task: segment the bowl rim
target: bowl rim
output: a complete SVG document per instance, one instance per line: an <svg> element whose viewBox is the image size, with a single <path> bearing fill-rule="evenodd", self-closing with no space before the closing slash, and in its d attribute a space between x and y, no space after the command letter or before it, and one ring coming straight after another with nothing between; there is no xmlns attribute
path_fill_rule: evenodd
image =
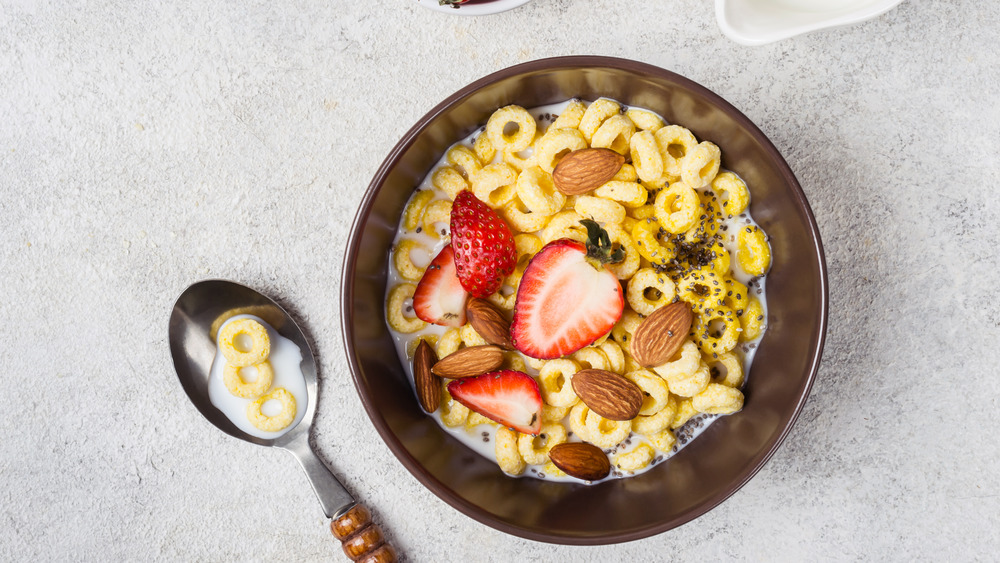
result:
<svg viewBox="0 0 1000 563"><path fill-rule="evenodd" d="M536 541L568 545L604 545L638 540L665 532L698 518L719 505L747 484L774 455L789 434L806 403L820 365L828 326L829 285L826 261L816 220L799 183L787 163L770 140L749 118L727 101L704 86L671 71L642 62L606 56L573 55L540 59L507 67L478 79L449 96L419 119L390 151L377 170L363 197L351 227L341 275L341 318L342 340L355 388L366 412L383 441L402 464L419 482L446 503L472 519L508 534ZM750 132L762 145L792 189L792 196L805 213L807 229L817 256L820 276L819 322L806 378L790 418L759 459L747 465L739 477L694 509L672 519L629 531L585 537L548 533L498 520L484 510L452 492L446 485L426 472L395 436L385 419L362 390L359 361L350 349L354 336L354 318L353 309L354 289L353 274L357 261L364 223L370 213L378 190L400 158L412 145L423 129L454 104L490 84L521 74L562 68L607 68L672 80L698 93Z"/></svg>

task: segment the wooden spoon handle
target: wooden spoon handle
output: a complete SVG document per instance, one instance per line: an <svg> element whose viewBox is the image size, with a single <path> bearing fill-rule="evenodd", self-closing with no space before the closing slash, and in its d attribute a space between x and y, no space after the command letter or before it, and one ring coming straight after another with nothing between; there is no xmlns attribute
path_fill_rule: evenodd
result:
<svg viewBox="0 0 1000 563"><path fill-rule="evenodd" d="M397 561L396 553L393 547L386 542L381 530L372 520L370 511L361 504L354 504L345 514L331 521L331 530L334 536L341 541L344 552L353 561L364 563L393 563Z"/></svg>

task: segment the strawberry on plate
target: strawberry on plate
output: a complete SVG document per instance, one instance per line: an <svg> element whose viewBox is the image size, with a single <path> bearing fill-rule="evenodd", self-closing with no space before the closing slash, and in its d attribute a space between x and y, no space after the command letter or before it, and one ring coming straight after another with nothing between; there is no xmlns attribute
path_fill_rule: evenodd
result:
<svg viewBox="0 0 1000 563"><path fill-rule="evenodd" d="M516 264L516 251L512 233L506 223L489 207L468 190L464 190L458 194L453 203L450 220L451 242L454 249L458 278L465 289L475 297L485 298L493 294L500 288L505 277L512 273Z"/></svg>
<svg viewBox="0 0 1000 563"><path fill-rule="evenodd" d="M426 322L443 326L460 327L466 323L466 303L469 295L462 286L457 276L453 250L451 245L446 245L431 262L419 282L413 296L413 305L416 316Z"/></svg>
<svg viewBox="0 0 1000 563"><path fill-rule="evenodd" d="M500 424L525 434L537 435L541 428L542 400L537 382L530 376L521 372L510 370L500 370L473 377L455 380L448 384L448 391L455 400L472 410Z"/></svg>
<svg viewBox="0 0 1000 563"><path fill-rule="evenodd" d="M533 358L551 359L570 354L589 345L609 331L622 315L625 302L618 278L604 265L622 260L624 256L622 249L613 249L607 233L595 221L583 220L588 232L587 244L567 239L552 241L540 250L528 264L518 288L511 331L512 340L516 349Z"/></svg>

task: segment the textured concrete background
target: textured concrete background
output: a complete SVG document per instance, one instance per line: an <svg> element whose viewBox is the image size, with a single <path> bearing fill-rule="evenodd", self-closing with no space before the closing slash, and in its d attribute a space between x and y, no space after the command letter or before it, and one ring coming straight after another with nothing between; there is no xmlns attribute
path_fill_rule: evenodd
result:
<svg viewBox="0 0 1000 563"><path fill-rule="evenodd" d="M173 373L166 340L168 309L183 287L206 276L236 279L277 297L303 320L315 338L323 379L314 439L348 487L375 509L393 542L414 561L493 561L991 559L1000 547L1000 483L997 479L1000 315L997 243L1000 238L1000 53L997 49L1000 4L973 0L910 0L875 21L756 48L741 47L720 36L709 1L537 0L506 14L469 20L435 13L407 0L372 2L297 0L290 2L0 0L0 347L0 530L0 560L337 560L342 556L306 480L289 454L241 443L212 428L188 402ZM504 535L459 514L419 485L381 443L349 380L338 330L340 266L350 220L377 165L414 121L452 92L487 73L527 60L565 54L604 54L637 59L679 72L721 94L757 123L783 153L801 181L823 234L830 270L832 306L824 364L801 418L777 456L741 492L705 516L672 532L624 545L588 548L551 546Z"/></svg>

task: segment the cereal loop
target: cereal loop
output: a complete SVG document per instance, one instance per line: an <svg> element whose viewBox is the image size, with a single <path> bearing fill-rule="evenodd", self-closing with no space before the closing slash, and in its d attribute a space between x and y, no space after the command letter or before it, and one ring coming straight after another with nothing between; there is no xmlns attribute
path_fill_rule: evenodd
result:
<svg viewBox="0 0 1000 563"><path fill-rule="evenodd" d="M699 347L706 354L721 354L732 350L738 342L742 329L735 312L725 306L719 306L696 315L692 331Z"/></svg>
<svg viewBox="0 0 1000 563"><path fill-rule="evenodd" d="M415 230L419 225L425 209L428 204L434 196L433 190L418 190L411 198L404 211L403 218L403 226L408 230Z"/></svg>
<svg viewBox="0 0 1000 563"><path fill-rule="evenodd" d="M486 345L489 343L479 334L471 324L467 324L461 327L459 331L463 344L467 347Z"/></svg>
<svg viewBox="0 0 1000 563"><path fill-rule="evenodd" d="M224 369L224 383L231 394L237 397L250 399L260 396L268 390L272 384L274 375L272 366L268 361L252 366L239 367L226 363ZM244 370L253 368L256 372L256 379L248 382L243 376Z"/></svg>
<svg viewBox="0 0 1000 563"><path fill-rule="evenodd" d="M640 443L638 446L629 452L618 455L615 459L615 465L624 471L635 471L646 467L652 460L655 454L653 448L644 443Z"/></svg>
<svg viewBox="0 0 1000 563"><path fill-rule="evenodd" d="M536 141L534 154L536 163L543 171L551 174L555 167L564 156L573 151L587 148L587 142L580 131L574 128L559 128L551 127L548 132Z"/></svg>
<svg viewBox="0 0 1000 563"><path fill-rule="evenodd" d="M647 434L646 437L653 446L659 450L665 452L669 452L674 446L676 442L676 437L668 427L658 432L651 434Z"/></svg>
<svg viewBox="0 0 1000 563"><path fill-rule="evenodd" d="M646 204L648 197L648 192L642 185L635 182L627 182L612 180L595 189L592 193L594 195L617 201L626 207L639 207Z"/></svg>
<svg viewBox="0 0 1000 563"><path fill-rule="evenodd" d="M626 307L621 317L617 323L613 326L611 333L611 337L620 345L623 350L628 350L629 348L632 336L642 319L636 312Z"/></svg>
<svg viewBox="0 0 1000 563"><path fill-rule="evenodd" d="M219 331L219 346L227 362L237 367L243 367L260 364L268 358L270 351L270 340L266 330L263 325L252 319L245 318L230 321ZM250 338L252 342L251 346L247 348L243 344L241 336Z"/></svg>
<svg viewBox="0 0 1000 563"><path fill-rule="evenodd" d="M418 281L423 275L425 268L416 266L412 261L411 252L417 249L427 251L426 247L412 239L403 239L395 246L393 254L393 262L397 271L402 278L412 281Z"/></svg>
<svg viewBox="0 0 1000 563"><path fill-rule="evenodd" d="M470 409L453 399L447 389L447 383L443 383L440 410L441 421L448 427L454 427L463 426L471 413Z"/></svg>
<svg viewBox="0 0 1000 563"><path fill-rule="evenodd" d="M261 396L246 406L246 415L250 422L258 429L269 432L277 432L289 426L295 419L297 408L295 397L282 387L278 387ZM262 406L270 400L278 400L281 405L281 411L273 416L264 415L261 410Z"/></svg>
<svg viewBox="0 0 1000 563"><path fill-rule="evenodd" d="M495 433L495 453L496 459L501 470L510 475L520 475L526 469L526 464L521 457L518 446L519 434L515 431L500 426Z"/></svg>
<svg viewBox="0 0 1000 563"><path fill-rule="evenodd" d="M727 353L719 354L714 359L708 358L705 360L709 367L712 382L734 388L740 388L744 380L744 374L742 365L739 358L732 351Z"/></svg>
<svg viewBox="0 0 1000 563"><path fill-rule="evenodd" d="M600 98L592 103L587 108L580 120L578 128L581 132L586 140L590 142L592 138L603 122L609 118L620 113L621 107L617 102L606 98Z"/></svg>
<svg viewBox="0 0 1000 563"><path fill-rule="evenodd" d="M701 359L701 355L697 345L692 340L688 339L669 361L662 365L654 367L653 370L667 381L674 379L680 379L689 377L697 371L700 365Z"/></svg>
<svg viewBox="0 0 1000 563"><path fill-rule="evenodd" d="M438 358L444 358L459 350L462 346L461 328L451 328L446 331L438 340L435 351Z"/></svg>
<svg viewBox="0 0 1000 563"><path fill-rule="evenodd" d="M568 420L570 427L570 431L584 441L590 441L590 434L587 428L587 420L592 411L580 400L570 411Z"/></svg>
<svg viewBox="0 0 1000 563"><path fill-rule="evenodd" d="M640 131L632 136L630 142L632 163L639 179L646 182L654 182L663 176L663 160L652 132L646 131Z"/></svg>
<svg viewBox="0 0 1000 563"><path fill-rule="evenodd" d="M721 155L720 149L715 144L706 141L699 144L687 153L681 162L681 175L683 182L692 188L700 188L712 182L719 171Z"/></svg>
<svg viewBox="0 0 1000 563"><path fill-rule="evenodd" d="M650 111L641 109L631 108L626 111L626 114L632 121L638 129L652 132L656 131L664 126L662 118Z"/></svg>
<svg viewBox="0 0 1000 563"><path fill-rule="evenodd" d="M677 282L677 294L680 299L690 304L695 313L717 306L724 301L725 293L727 289L721 277L712 270L692 270L681 277Z"/></svg>
<svg viewBox="0 0 1000 563"><path fill-rule="evenodd" d="M740 318L741 327L742 329L741 340L746 341L751 341L757 339L762 333L764 329L765 321L763 309L761 303L756 297L752 297Z"/></svg>
<svg viewBox="0 0 1000 563"><path fill-rule="evenodd" d="M742 213L748 207L750 196L746 184L737 176L734 173L726 171L718 174L712 182L711 186L713 191L718 194L721 199L721 212L724 213L726 218L731 218Z"/></svg>
<svg viewBox="0 0 1000 563"><path fill-rule="evenodd" d="M556 189L551 175L538 166L532 166L522 171L518 176L516 182L517 195L527 208L533 213L549 216L561 211L567 197Z"/></svg>
<svg viewBox="0 0 1000 563"><path fill-rule="evenodd" d="M653 218L637 221L632 230L632 239L637 248L640 255L654 264L665 265L676 256L676 249L670 241L661 242L661 237L666 239L665 235L660 232L660 224Z"/></svg>
<svg viewBox="0 0 1000 563"><path fill-rule="evenodd" d="M737 260L743 271L752 276L763 276L770 266L771 258L771 251L765 233L755 225L740 229L737 239Z"/></svg>
<svg viewBox="0 0 1000 563"><path fill-rule="evenodd" d="M672 302L676 293L676 288L674 283L666 274L657 272L654 268L644 268L637 271L628 282L626 292L628 302L635 311L643 315L649 315L659 308Z"/></svg>
<svg viewBox="0 0 1000 563"><path fill-rule="evenodd" d="M620 345L612 340L607 340L597 346L604 353L608 363L608 370L620 374L624 373L625 363L625 357Z"/></svg>
<svg viewBox="0 0 1000 563"><path fill-rule="evenodd" d="M447 162L454 166L464 179L469 179L482 168L482 163L471 149L463 145L457 145L448 150L446 157Z"/></svg>
<svg viewBox="0 0 1000 563"><path fill-rule="evenodd" d="M454 200L461 191L468 189L469 185L465 178L455 169L450 167L441 167L432 174L431 182L434 187L445 192L449 199Z"/></svg>
<svg viewBox="0 0 1000 563"><path fill-rule="evenodd" d="M644 394L643 402L639 414L643 416L651 416L657 413L668 404L670 396L668 385L662 378L647 370L637 370L625 374L625 377L637 385Z"/></svg>
<svg viewBox="0 0 1000 563"><path fill-rule="evenodd" d="M587 108L586 104L579 100L573 100L567 106L552 124L549 130L560 128L577 128Z"/></svg>
<svg viewBox="0 0 1000 563"><path fill-rule="evenodd" d="M452 206L452 202L447 200L438 200L429 204L425 210L423 217L423 231L428 235L434 238L438 238L447 234L450 228L450 218ZM439 231L436 224L442 224Z"/></svg>
<svg viewBox="0 0 1000 563"><path fill-rule="evenodd" d="M572 376L580 371L581 367L577 362L568 359L547 360L539 371L538 381L541 393L545 403L557 407L569 407L575 404L578 398L572 387Z"/></svg>
<svg viewBox="0 0 1000 563"><path fill-rule="evenodd" d="M676 177L681 177L682 173L681 161L687 154L692 149L698 144L693 134L686 128L676 125L668 125L656 131L654 135L664 164L664 173Z"/></svg>
<svg viewBox="0 0 1000 563"><path fill-rule="evenodd" d="M505 163L493 163L486 166L471 176L471 185L473 194L479 199L494 209L504 207L516 194L515 184L517 177L517 170Z"/></svg>
<svg viewBox="0 0 1000 563"><path fill-rule="evenodd" d="M604 353L598 348L592 346L588 346L573 353L571 357L580 365L580 369L587 369L608 370L608 359Z"/></svg>
<svg viewBox="0 0 1000 563"><path fill-rule="evenodd" d="M601 448L613 448L627 438L631 431L631 421L615 421L606 419L591 410L586 416L587 441Z"/></svg>
<svg viewBox="0 0 1000 563"><path fill-rule="evenodd" d="M592 219L600 223L609 224L616 224L622 222L626 216L626 212L624 207L618 203L599 197L581 195L576 200L574 210L583 217Z"/></svg>
<svg viewBox="0 0 1000 563"><path fill-rule="evenodd" d="M724 299L724 304L736 312L737 316L741 316L748 306L750 301L749 291L746 285L730 277L725 277L724 282L726 291Z"/></svg>
<svg viewBox="0 0 1000 563"><path fill-rule="evenodd" d="M549 451L556 445L567 441L567 429L560 423L551 423L542 426L538 436L523 434L518 438L518 449L521 456L527 463L535 465L546 463L549 459Z"/></svg>
<svg viewBox="0 0 1000 563"><path fill-rule="evenodd" d="M687 398L678 403L677 413L674 420L670 425L670 429L675 430L681 427L685 424L692 418L699 413L693 408L691 399Z"/></svg>
<svg viewBox="0 0 1000 563"><path fill-rule="evenodd" d="M529 147L534 139L537 125L530 113L522 107L515 105L509 105L495 111L488 120L485 133L496 150L504 150L512 152L521 151Z"/></svg>
<svg viewBox="0 0 1000 563"><path fill-rule="evenodd" d="M617 181L630 183L634 183L638 181L638 175L635 167L632 164L624 163L614 177L613 176L612 181Z"/></svg>
<svg viewBox="0 0 1000 563"><path fill-rule="evenodd" d="M518 233L531 233L542 229L548 223L550 216L544 214L532 212L523 202L520 197L515 195L513 199L503 207L501 214L512 231Z"/></svg>
<svg viewBox="0 0 1000 563"><path fill-rule="evenodd" d="M550 405L543 405L542 412L542 422L545 423L558 422L563 420L567 415L570 412L571 406L563 407L557 407Z"/></svg>
<svg viewBox="0 0 1000 563"><path fill-rule="evenodd" d="M641 434L648 436L662 431L668 428L675 418L677 410L677 402L673 395L669 395L662 408L655 413L647 416L640 415L632 420L632 431Z"/></svg>
<svg viewBox="0 0 1000 563"><path fill-rule="evenodd" d="M396 286L391 289L387 298L386 309L387 320L391 328L402 333L412 333L425 327L427 323L419 318L413 317L411 318L404 315L403 310L405 302L413 297L416 286L409 283L404 283ZM412 311L412 306L408 306L407 309Z"/></svg>
<svg viewBox="0 0 1000 563"><path fill-rule="evenodd" d="M692 407L699 412L709 414L730 414L738 411L742 409L744 402L744 397L741 391L732 387L714 383L708 385L702 392L692 398Z"/></svg>
<svg viewBox="0 0 1000 563"><path fill-rule="evenodd" d="M496 153L496 149L490 141L487 135L479 135L475 140L473 144L473 149L480 162L488 163L493 161Z"/></svg>
<svg viewBox="0 0 1000 563"><path fill-rule="evenodd" d="M558 239L565 238L582 242L587 240L586 228L579 221L583 218L575 211L563 211L553 216L541 234L541 238L544 244L551 242Z"/></svg>
<svg viewBox="0 0 1000 563"><path fill-rule="evenodd" d="M611 117L604 122L593 135L591 141L591 147L598 148L607 148L623 155L628 155L630 152L630 140L635 132L635 126L627 116L619 114Z"/></svg>
<svg viewBox="0 0 1000 563"><path fill-rule="evenodd" d="M683 233L695 225L702 211L700 200L695 190L681 182L677 182L657 194L654 204L654 213L659 224L670 233L676 234Z"/></svg>
<svg viewBox="0 0 1000 563"><path fill-rule="evenodd" d="M523 273L531 259L543 246L541 239L534 235L530 234L519 234L514 237L515 248L517 260L514 271Z"/></svg>
<svg viewBox="0 0 1000 563"><path fill-rule="evenodd" d="M641 256L637 247L629 235L627 230L615 224L608 224L604 226L613 245L625 251L625 257L622 261L607 265L608 269L614 273L618 279L622 280L630 278L639 269Z"/></svg>
<svg viewBox="0 0 1000 563"><path fill-rule="evenodd" d="M533 154L526 157L521 156L521 152L517 152L506 149L502 152L502 160L519 172L536 165L536 160Z"/></svg>
<svg viewBox="0 0 1000 563"><path fill-rule="evenodd" d="M710 373L707 365L699 359L699 367L692 373L686 376L669 378L665 378L669 387L670 392L681 397L691 397L699 393L704 390L711 380Z"/></svg>

